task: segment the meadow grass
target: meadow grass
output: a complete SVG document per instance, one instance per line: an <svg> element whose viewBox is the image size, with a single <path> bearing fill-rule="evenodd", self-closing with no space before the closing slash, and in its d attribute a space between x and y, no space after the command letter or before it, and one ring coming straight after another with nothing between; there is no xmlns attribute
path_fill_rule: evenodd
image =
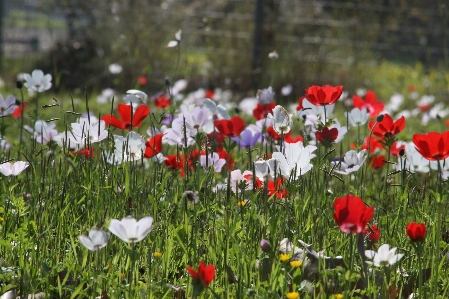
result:
<svg viewBox="0 0 449 299"><path fill-rule="evenodd" d="M2 293L13 289L20 296L44 292L46 298L185 298L196 297L186 266L197 268L201 260L216 267L216 277L202 294L201 298L284 298L297 290L301 298L364 298L407 298L412 292L419 298L447 298L449 294L448 268L447 183L433 170L427 173L394 170L391 164L398 162L392 156L385 166L375 170L366 162L359 171L347 176L335 174L330 162L350 149L349 143L370 135L365 125L358 134L356 128L351 128L343 141L326 148L319 144L312 162L314 168L297 179L289 178L281 188L289 192L285 199L269 194L267 188L231 189L231 170L254 170L253 161L271 156L279 142L270 139L264 144L259 143L249 150L237 146L229 139L223 143L234 159L234 168L223 167L220 173L203 170L198 161L183 165L185 175L162 164L146 158L114 165L108 164L101 152L114 150L114 135L127 135L124 131L108 126L108 139L91 145L96 155L92 157L76 155L52 141L43 146L25 131L23 141L19 139L22 124L33 125L37 117L57 124L60 132L64 130L82 114L89 110L88 101L74 105L70 99L51 99L43 92L35 114L33 106L37 101L31 97L26 99L30 106L21 119L1 118L1 135L11 143L10 151L1 151L3 160L29 161L30 165L20 176L2 177L0 184L0 256L1 260L0 283ZM380 240L371 244L358 235L343 233L334 221L334 199L348 194L357 195L376 210L370 225L376 224L381 232ZM152 230L141 242L128 244L112 235L106 247L96 252L89 251L80 244L78 236L87 233L93 225L107 230L111 219L121 219L129 215L139 219L147 215L154 218ZM392 266L378 268L364 264L360 249L375 249L387 242L405 257ZM299 267L280 257L279 243L286 237L297 247L305 251ZM204 148L205 134L197 134L195 143L189 147L163 145L163 155L187 153ZM421 243L411 242L404 229L410 221L426 224L427 234ZM152 108L153 112L135 132L144 135L148 125L160 127L161 114L168 112ZM421 128L417 119L409 118L400 139L410 141L415 128ZM312 141L306 133L302 120L296 119L293 128L294 135L304 135L305 144ZM186 195L187 191L197 192L198 202ZM270 246L261 249L260 243L264 238ZM322 250L314 264L311 255ZM305 249L298 240L310 244L311 248ZM245 117L246 125L255 122L249 117ZM343 109L343 103L338 101L336 110ZM218 182L224 185L223 189L215 190ZM434 120L432 125L437 127L442 120Z"/></svg>

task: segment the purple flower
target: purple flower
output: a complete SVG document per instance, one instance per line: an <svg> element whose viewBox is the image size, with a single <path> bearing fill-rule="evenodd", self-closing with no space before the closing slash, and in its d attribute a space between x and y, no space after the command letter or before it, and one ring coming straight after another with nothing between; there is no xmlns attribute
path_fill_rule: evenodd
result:
<svg viewBox="0 0 449 299"><path fill-rule="evenodd" d="M230 138L234 141L241 147L244 148L253 147L261 136L261 132L253 132L249 129L245 129L240 135L241 136L237 137Z"/></svg>

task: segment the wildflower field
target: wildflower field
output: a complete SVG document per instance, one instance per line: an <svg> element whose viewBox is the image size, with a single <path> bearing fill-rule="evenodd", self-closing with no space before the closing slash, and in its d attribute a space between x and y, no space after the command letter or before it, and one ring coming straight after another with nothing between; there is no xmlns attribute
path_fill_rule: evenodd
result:
<svg viewBox="0 0 449 299"><path fill-rule="evenodd" d="M0 171L3 175L0 182L0 283L2 298L346 298L449 298L448 222L449 132L445 129L449 111L444 98L420 94L410 87L407 94L392 94L389 100L378 100L375 90L346 91L343 86L311 86L293 103L280 103L279 99L290 95L291 87L287 86L278 95L270 87L261 89L252 97L232 102L228 92L217 89L187 92L188 80L168 81L162 93L150 95L140 90L116 91L106 90L97 98L76 99L51 95L52 76L37 69L19 80L13 94L0 96ZM120 65L113 65L111 72L119 71Z"/></svg>

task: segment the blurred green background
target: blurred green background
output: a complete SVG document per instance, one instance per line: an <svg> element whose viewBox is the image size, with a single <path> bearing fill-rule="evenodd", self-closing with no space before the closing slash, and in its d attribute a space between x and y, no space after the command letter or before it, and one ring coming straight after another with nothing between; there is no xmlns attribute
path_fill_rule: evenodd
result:
<svg viewBox="0 0 449 299"><path fill-rule="evenodd" d="M2 53L1 76L7 84L13 85L17 74L39 68L53 75L54 89L58 91L87 91L97 93L107 87L124 91L131 88L140 88L148 92L156 92L164 87L165 77L173 81L182 78L189 79L189 89L221 87L242 94L254 95L256 89L273 85L276 91L288 84L293 85L293 95L299 97L308 86L314 84L342 84L349 92L361 87L374 90L384 98L412 87L421 93L432 93L442 100L447 99L449 84L448 65L449 9L447 0L370 0L348 1L278 0L126 0L122 1L102 0L2 0ZM177 30L182 30L182 39L179 47L167 48L169 41L174 40ZM124 68L119 74L112 74L107 67L115 62ZM279 59L267 58L272 51L278 52ZM139 83L139 76L145 76L149 81L145 84Z"/></svg>

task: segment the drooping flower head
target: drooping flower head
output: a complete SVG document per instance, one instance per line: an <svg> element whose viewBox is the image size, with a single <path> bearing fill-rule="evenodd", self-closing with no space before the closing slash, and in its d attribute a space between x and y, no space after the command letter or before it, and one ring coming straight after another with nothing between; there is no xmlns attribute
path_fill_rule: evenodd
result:
<svg viewBox="0 0 449 299"><path fill-rule="evenodd" d="M26 169L30 164L29 162L21 161L17 161L15 162L7 162L0 164L0 173L1 173L6 176L15 176L19 175L22 171Z"/></svg>
<svg viewBox="0 0 449 299"><path fill-rule="evenodd" d="M374 207L367 207L363 201L359 197L349 194L341 198L336 198L334 202L334 219L341 230L346 233L361 233L373 216L374 211Z"/></svg>

